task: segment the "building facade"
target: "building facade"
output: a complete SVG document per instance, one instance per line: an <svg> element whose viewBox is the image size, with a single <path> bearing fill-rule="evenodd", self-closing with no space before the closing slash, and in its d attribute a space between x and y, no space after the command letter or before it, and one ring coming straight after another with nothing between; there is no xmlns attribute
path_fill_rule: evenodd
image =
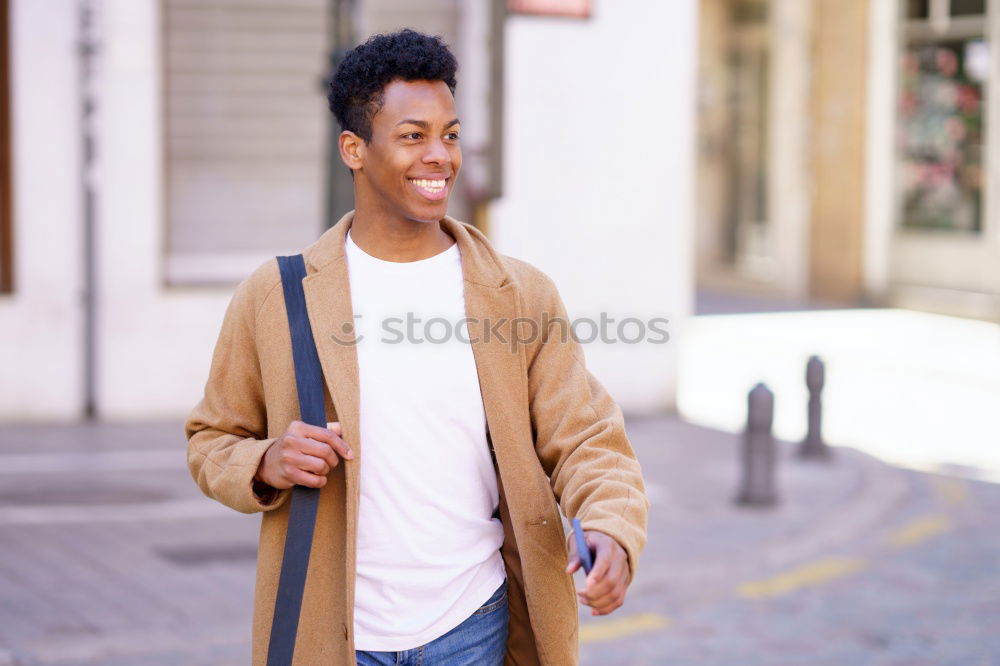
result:
<svg viewBox="0 0 1000 666"><path fill-rule="evenodd" d="M177 418L199 398L223 314L235 284L269 256L299 251L351 206L348 175L329 150L336 132L325 104L324 78L343 49L375 32L409 26L444 36L460 59L458 102L464 123L463 187L450 212L483 228L501 251L530 261L556 279L572 317L684 318L691 310L690 224L693 203L694 91L697 3L690 0L669 3L575 1L573 12L561 13L557 3L428 1L419 6L392 0L291 0L245 3L229 0L4 0L5 55L0 135L10 159L1 166L0 217L0 292L0 418L8 420ZM676 345L614 344L586 344L587 362L627 411L657 411L673 407ZM671 45L667 52L650 52L653 43Z"/></svg>
<svg viewBox="0 0 1000 666"><path fill-rule="evenodd" d="M699 283L707 287L850 304L898 306L994 320L1000 319L1000 228L994 212L1000 200L1000 170L988 157L998 154L997 103L990 100L1000 81L996 43L1000 8L995 0L702 0L699 57L699 166L697 259Z"/></svg>

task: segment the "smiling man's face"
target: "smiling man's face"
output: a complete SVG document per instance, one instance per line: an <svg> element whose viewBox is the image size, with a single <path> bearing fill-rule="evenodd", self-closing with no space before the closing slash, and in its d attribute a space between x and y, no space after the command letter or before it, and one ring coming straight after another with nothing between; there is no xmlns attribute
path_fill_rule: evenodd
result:
<svg viewBox="0 0 1000 666"><path fill-rule="evenodd" d="M462 156L459 141L459 126L452 92L443 81L414 81L394 80L385 87L383 104L372 120L372 140L357 147L361 167L355 173L357 187L365 189L364 198L390 216L423 223L439 221L447 212L448 200L461 166Z"/></svg>

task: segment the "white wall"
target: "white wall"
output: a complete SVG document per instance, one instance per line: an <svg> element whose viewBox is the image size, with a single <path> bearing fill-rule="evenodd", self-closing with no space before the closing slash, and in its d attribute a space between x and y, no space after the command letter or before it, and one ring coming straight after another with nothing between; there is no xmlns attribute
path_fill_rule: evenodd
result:
<svg viewBox="0 0 1000 666"><path fill-rule="evenodd" d="M12 157L14 294L0 296L0 420L72 419L80 413L83 399L81 293L82 284L80 157L76 44L76 12L63 0L14 0L10 6L12 85Z"/></svg>
<svg viewBox="0 0 1000 666"><path fill-rule="evenodd" d="M616 319L666 317L671 336L693 309L693 251L692 247L697 3L691 0L652 3L641 0L594 0L592 19L580 20L512 16L506 28L504 197L491 208L490 233L499 250L534 264L555 279L571 318L598 317L603 310ZM664 344L586 344L588 366L627 412L645 412L674 408L676 391L677 339Z"/></svg>
<svg viewBox="0 0 1000 666"><path fill-rule="evenodd" d="M98 391L101 417L112 419L183 416L200 398L207 375L212 350L232 288L170 288L163 286L164 255L163 196L161 43L157 0L104 0L101 27L104 49L101 64L99 135L101 154L98 172L99 270L100 287Z"/></svg>
<svg viewBox="0 0 1000 666"><path fill-rule="evenodd" d="M99 416L109 420L184 416L201 396L213 347L232 288L165 288L164 263L160 30L157 0L107 0L97 4L96 34L100 44L96 65L97 128L96 204L97 316L96 387ZM84 398L82 294L83 251L81 181L77 5L63 0L15 0L12 5L14 242L15 292L0 299L0 420L67 420L81 417Z"/></svg>
<svg viewBox="0 0 1000 666"><path fill-rule="evenodd" d="M871 0L869 12L869 36L868 43L870 62L867 85L865 164L866 173L863 272L865 296L874 302L884 301L888 294L890 283L890 259L897 199L895 178L896 154L896 94L897 88L896 65L899 55L898 28L899 0Z"/></svg>

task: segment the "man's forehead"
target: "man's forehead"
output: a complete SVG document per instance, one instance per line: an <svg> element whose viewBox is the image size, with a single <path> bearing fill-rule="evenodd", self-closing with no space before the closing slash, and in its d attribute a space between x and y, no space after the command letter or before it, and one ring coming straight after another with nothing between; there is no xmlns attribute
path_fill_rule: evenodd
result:
<svg viewBox="0 0 1000 666"><path fill-rule="evenodd" d="M443 111L450 112L454 115L454 99L451 92L446 83L442 81L406 81L397 79L389 83L384 90L383 97L382 112L394 122L404 117L421 118L425 115L432 113L437 114Z"/></svg>

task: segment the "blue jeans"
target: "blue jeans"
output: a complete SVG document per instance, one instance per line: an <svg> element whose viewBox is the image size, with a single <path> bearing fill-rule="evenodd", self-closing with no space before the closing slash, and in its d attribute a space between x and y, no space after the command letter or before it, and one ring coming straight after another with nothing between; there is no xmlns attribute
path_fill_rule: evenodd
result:
<svg viewBox="0 0 1000 666"><path fill-rule="evenodd" d="M504 658L507 635L508 613L506 586L505 580L488 601L459 625L444 635L422 646L399 652L356 651L357 666L482 666L502 666Z"/></svg>

